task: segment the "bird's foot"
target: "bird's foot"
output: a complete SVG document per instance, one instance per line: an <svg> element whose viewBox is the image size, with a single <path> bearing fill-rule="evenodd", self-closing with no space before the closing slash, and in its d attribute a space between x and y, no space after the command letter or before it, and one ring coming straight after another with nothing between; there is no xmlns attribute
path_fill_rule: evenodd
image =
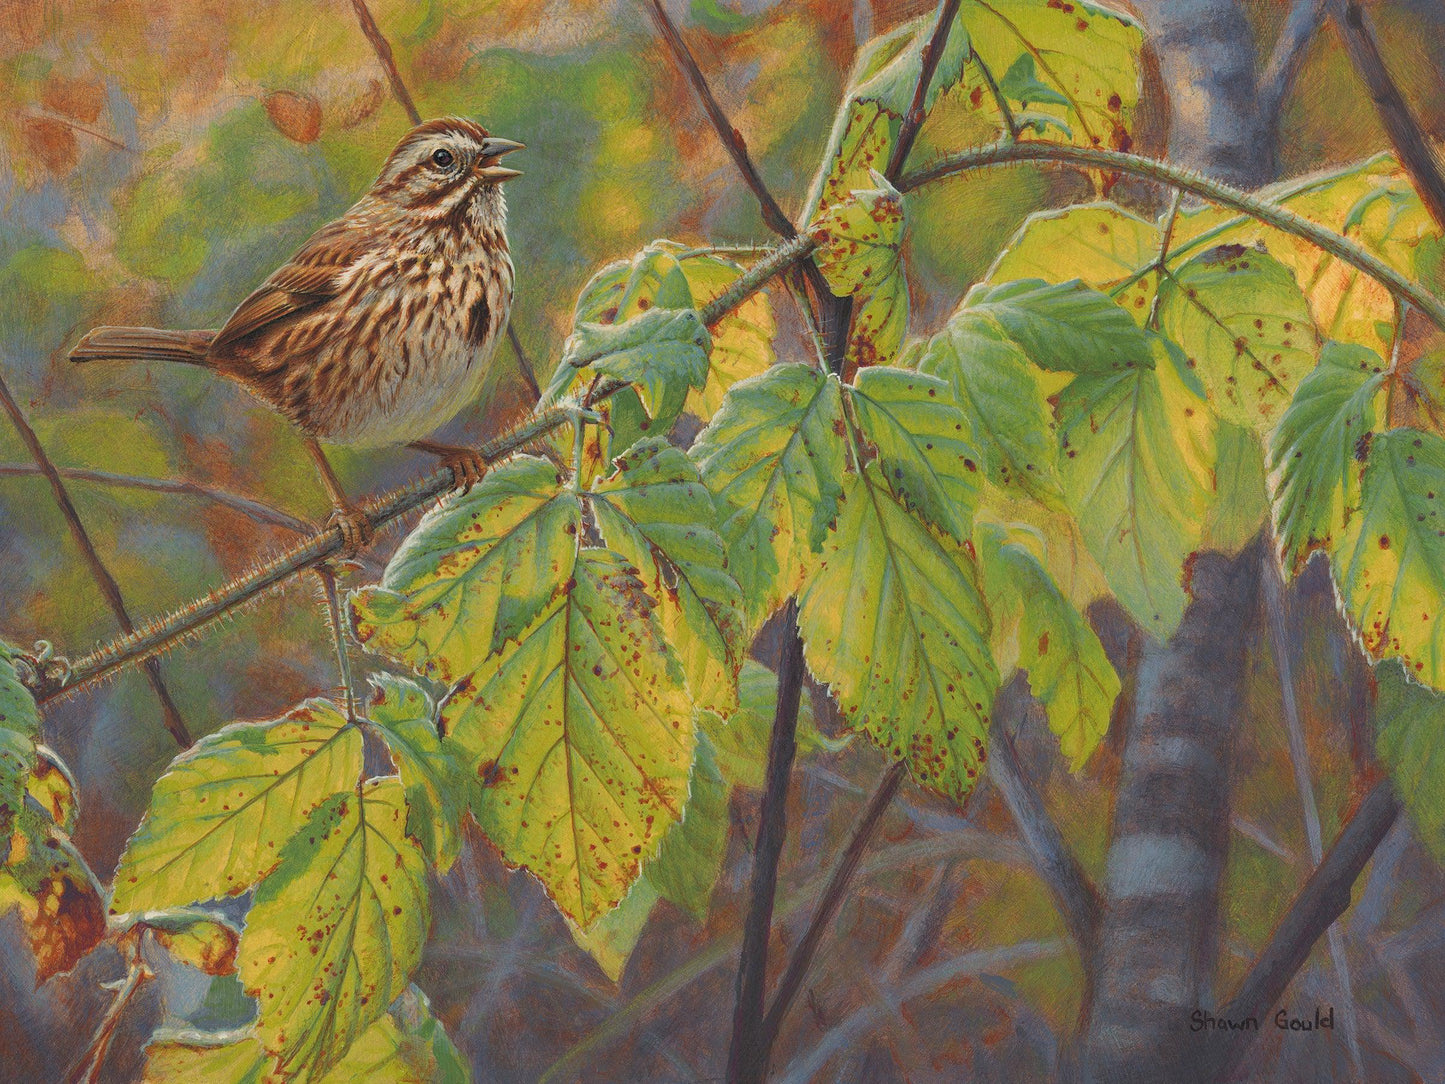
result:
<svg viewBox="0 0 1445 1084"><path fill-rule="evenodd" d="M487 472L489 465L477 449L459 446L433 445L426 449L439 457L441 467L450 469L453 474L453 489L460 489L463 494L467 493Z"/></svg>
<svg viewBox="0 0 1445 1084"><path fill-rule="evenodd" d="M375 532L368 516L364 511L353 507L338 507L333 510L326 524L328 529L335 527L340 529L342 536L342 548L339 555L342 560L349 560L355 557L373 542Z"/></svg>

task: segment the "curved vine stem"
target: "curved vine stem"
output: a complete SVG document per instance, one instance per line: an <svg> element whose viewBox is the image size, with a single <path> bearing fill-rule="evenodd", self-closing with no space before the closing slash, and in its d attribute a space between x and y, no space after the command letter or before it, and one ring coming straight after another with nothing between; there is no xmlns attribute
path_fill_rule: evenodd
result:
<svg viewBox="0 0 1445 1084"><path fill-rule="evenodd" d="M906 192L947 177L983 168L1029 161L1050 162L1116 171L1174 187L1220 206L1236 210L1265 224L1303 239L1377 280L1396 296L1413 304L1445 331L1445 302L1353 241L1278 204L1183 168L1136 154L1042 142L994 143L952 154L902 178L896 187Z"/></svg>

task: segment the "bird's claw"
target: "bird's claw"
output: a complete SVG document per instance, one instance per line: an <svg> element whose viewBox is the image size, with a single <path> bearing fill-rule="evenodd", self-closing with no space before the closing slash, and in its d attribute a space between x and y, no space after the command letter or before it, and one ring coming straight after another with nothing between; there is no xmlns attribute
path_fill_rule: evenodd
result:
<svg viewBox="0 0 1445 1084"><path fill-rule="evenodd" d="M327 528L339 528L342 536L342 547L339 555L341 560L348 561L354 558L371 543L374 537L374 529L367 514L360 509L350 508L335 508L327 522Z"/></svg>
<svg viewBox="0 0 1445 1084"><path fill-rule="evenodd" d="M474 449L459 448L442 457L440 466L451 469L453 476L453 489L459 489L464 494L468 493L472 487L484 477L489 465L480 452Z"/></svg>

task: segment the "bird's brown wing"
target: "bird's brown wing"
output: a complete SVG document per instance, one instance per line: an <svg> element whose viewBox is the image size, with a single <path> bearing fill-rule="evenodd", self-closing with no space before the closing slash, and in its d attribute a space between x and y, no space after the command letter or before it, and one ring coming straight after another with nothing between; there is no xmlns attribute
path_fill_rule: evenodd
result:
<svg viewBox="0 0 1445 1084"><path fill-rule="evenodd" d="M349 218L342 218L323 227L284 265L275 272L237 307L211 344L212 353L266 329L287 318L309 310L336 295L342 275L352 264L375 246L378 233Z"/></svg>

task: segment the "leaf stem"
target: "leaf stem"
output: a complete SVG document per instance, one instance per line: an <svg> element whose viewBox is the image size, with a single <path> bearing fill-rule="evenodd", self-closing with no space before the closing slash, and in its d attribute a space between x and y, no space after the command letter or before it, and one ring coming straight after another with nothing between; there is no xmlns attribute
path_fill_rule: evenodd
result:
<svg viewBox="0 0 1445 1084"><path fill-rule="evenodd" d="M154 976L143 960L141 953L141 940L137 936L127 974L88 1046L78 1069L70 1077L70 1081L79 1081L83 1084L95 1084L99 1079L111 1043L123 1012L144 982Z"/></svg>
<svg viewBox="0 0 1445 1084"><path fill-rule="evenodd" d="M1278 204L1183 168L1143 156L1095 148L1078 147L1042 141L1017 143L994 143L947 155L931 165L902 178L897 186L904 193L949 176L989 167L1027 161L1055 162L1091 168L1110 169L1175 187L1221 206L1237 210L1267 225L1303 239L1372 277L1398 297L1408 300L1428 316L1436 326L1445 329L1445 303L1358 244Z"/></svg>
<svg viewBox="0 0 1445 1084"><path fill-rule="evenodd" d="M1150 329L1157 330L1163 282L1166 275L1169 252L1180 211L1183 197L1183 189L1173 188L1171 204L1165 220L1165 226L1161 236L1157 257L1151 269L1156 272L1155 290L1147 320L1147 325Z"/></svg>
<svg viewBox="0 0 1445 1084"><path fill-rule="evenodd" d="M93 579L125 634L132 634L134 628L118 584L100 557L57 470L4 380L0 376L0 406L7 414L40 473L47 479L56 503L72 537L80 551ZM186 748L193 744L188 729L161 675L158 662L149 659L146 666L147 679L162 706L164 724L179 746Z"/></svg>

